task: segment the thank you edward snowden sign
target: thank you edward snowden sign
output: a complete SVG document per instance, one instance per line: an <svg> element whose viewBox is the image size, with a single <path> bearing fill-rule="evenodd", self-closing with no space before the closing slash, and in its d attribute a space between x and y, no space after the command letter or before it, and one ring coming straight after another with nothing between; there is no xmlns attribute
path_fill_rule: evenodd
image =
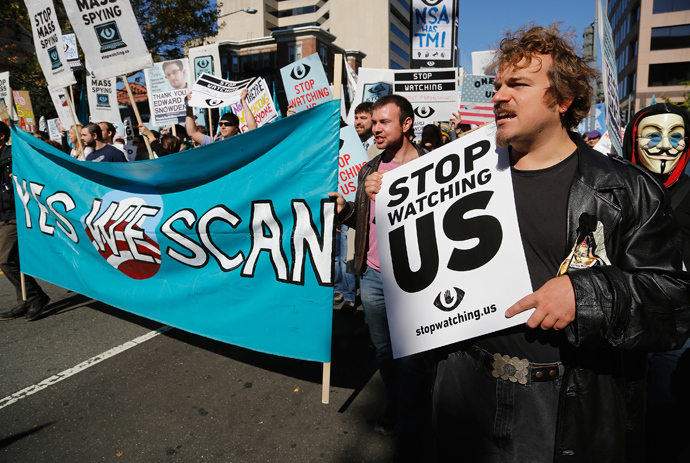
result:
<svg viewBox="0 0 690 463"><path fill-rule="evenodd" d="M532 291L517 221L507 149L498 149L495 144L495 124L491 124L431 153L385 174L381 191L376 198L377 235L385 298L395 358L424 351L524 323L529 318L530 310L507 320L504 313L511 305Z"/></svg>

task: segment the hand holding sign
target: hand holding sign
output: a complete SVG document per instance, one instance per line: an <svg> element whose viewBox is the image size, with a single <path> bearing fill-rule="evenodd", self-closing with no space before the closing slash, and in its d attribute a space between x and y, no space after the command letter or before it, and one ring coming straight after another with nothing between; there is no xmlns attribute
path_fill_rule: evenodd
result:
<svg viewBox="0 0 690 463"><path fill-rule="evenodd" d="M562 275L546 282L540 289L518 301L506 311L506 317L510 318L519 313L534 308L536 309L527 321L527 326L533 329L539 327L545 330L551 329L562 330L575 320L576 311L575 296L570 278L566 275Z"/></svg>
<svg viewBox="0 0 690 463"><path fill-rule="evenodd" d="M365 183L365 191L367 195L372 201L376 201L376 194L380 191L382 183L382 176L385 171L378 171L371 174L366 178Z"/></svg>

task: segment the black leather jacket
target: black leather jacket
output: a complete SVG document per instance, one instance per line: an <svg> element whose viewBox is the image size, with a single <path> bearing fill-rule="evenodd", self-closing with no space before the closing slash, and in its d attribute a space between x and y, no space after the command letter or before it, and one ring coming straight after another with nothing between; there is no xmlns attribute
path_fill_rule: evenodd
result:
<svg viewBox="0 0 690 463"><path fill-rule="evenodd" d="M14 192L12 180L12 168L11 145L6 145L0 149L0 221L6 221L15 219L15 213Z"/></svg>
<svg viewBox="0 0 690 463"><path fill-rule="evenodd" d="M646 170L619 158L611 158L597 153L580 141L578 145L578 171L572 182L569 195L567 233L570 247L575 242L579 218L583 213L594 214L604 227L605 249L611 265L569 272L576 296L576 320L565 329L569 345L561 349L561 357L566 369L561 391L555 461L574 462L624 462L644 460L644 408L647 352L679 349L687 339L690 326L690 274L681 271L683 237L671 211L667 191Z"/></svg>
<svg viewBox="0 0 690 463"><path fill-rule="evenodd" d="M365 268L368 245L370 206L370 201L364 190L364 182L369 175L377 171L381 162L384 152L381 152L360 169L358 176L358 186L355 197L355 202L347 202L343 209L338 215L339 220L346 225L356 230L355 236L354 269L357 274L362 274ZM427 152L422 148L417 147L417 151L420 157Z"/></svg>
<svg viewBox="0 0 690 463"><path fill-rule="evenodd" d="M355 202L347 202L345 206L338 216L341 221L347 226L356 230L355 237L354 264L354 268L357 274L361 274L365 268L368 243L370 207L370 201L364 190L364 182L367 176L377 171L381 161L383 152L375 157L361 168L358 174L358 187L356 191Z"/></svg>

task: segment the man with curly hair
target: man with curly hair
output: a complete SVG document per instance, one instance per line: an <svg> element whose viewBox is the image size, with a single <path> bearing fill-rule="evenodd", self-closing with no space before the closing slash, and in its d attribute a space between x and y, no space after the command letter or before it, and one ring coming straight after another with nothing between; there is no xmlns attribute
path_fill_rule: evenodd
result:
<svg viewBox="0 0 690 463"><path fill-rule="evenodd" d="M527 27L504 37L497 52L494 105L497 145L509 148L513 188L521 236L534 292L507 309L506 318L530 310L527 323L449 347L438 364L434 390L434 429L438 461L611 462L638 461L644 458L644 392L646 352L679 348L686 340L690 321L690 278L681 268L682 235L670 210L666 192L647 172L619 158L610 158L593 151L572 130L589 111L592 92L589 82L596 72L573 52L572 37L561 33L557 24L550 27Z"/></svg>

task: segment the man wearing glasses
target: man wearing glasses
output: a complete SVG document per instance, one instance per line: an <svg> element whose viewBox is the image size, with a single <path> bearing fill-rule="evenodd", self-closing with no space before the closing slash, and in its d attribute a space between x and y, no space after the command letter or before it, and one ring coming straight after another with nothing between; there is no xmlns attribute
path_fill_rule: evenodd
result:
<svg viewBox="0 0 690 463"><path fill-rule="evenodd" d="M220 136L217 140L225 140L241 133L239 119L234 113L226 113L221 116L219 123ZM187 132L193 142L197 143L202 146L212 143L214 141L212 137L199 131L195 123L193 113L193 108L187 105L187 112L185 122ZM246 99L249 91L245 88L241 92L240 98L247 123L247 131L257 128L257 124ZM191 99L191 91L186 98L188 103Z"/></svg>
<svg viewBox="0 0 690 463"><path fill-rule="evenodd" d="M173 89L178 90L185 89L187 86L186 77L186 73L184 69L183 63L179 60L175 60L171 61L163 62L163 71L169 83Z"/></svg>

